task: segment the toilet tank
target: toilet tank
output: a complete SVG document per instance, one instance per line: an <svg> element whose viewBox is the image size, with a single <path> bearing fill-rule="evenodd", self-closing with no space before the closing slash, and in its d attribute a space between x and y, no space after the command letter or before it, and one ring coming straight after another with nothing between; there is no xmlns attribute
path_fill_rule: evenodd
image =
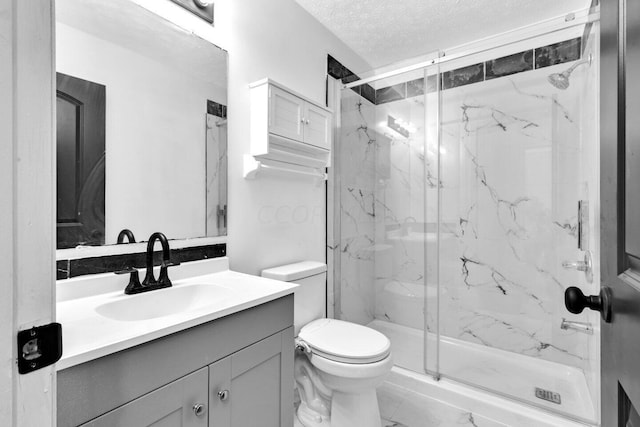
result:
<svg viewBox="0 0 640 427"><path fill-rule="evenodd" d="M296 263L285 265L263 270L261 274L263 277L288 282L292 282L299 285L294 292L294 317L295 335L297 336L300 329L306 324L313 320L325 317L326 303L326 276L327 266L323 263L311 261L304 261Z"/></svg>

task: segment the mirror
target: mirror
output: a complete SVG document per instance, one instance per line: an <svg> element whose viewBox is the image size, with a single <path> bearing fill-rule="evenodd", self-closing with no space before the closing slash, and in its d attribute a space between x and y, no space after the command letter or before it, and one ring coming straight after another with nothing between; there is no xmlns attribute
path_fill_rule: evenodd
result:
<svg viewBox="0 0 640 427"><path fill-rule="evenodd" d="M130 0L56 0L57 137L57 223L58 249L87 245L115 244L120 230L130 228L138 241L146 240L152 232L161 231L170 239L226 235L227 165L226 155L227 55L225 51L147 10Z"/></svg>

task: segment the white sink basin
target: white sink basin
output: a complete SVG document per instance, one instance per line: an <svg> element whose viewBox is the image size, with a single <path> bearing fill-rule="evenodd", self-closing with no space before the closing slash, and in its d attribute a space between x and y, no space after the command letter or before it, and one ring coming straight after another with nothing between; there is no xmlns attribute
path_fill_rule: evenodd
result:
<svg viewBox="0 0 640 427"><path fill-rule="evenodd" d="M212 284L185 284L177 286L150 291L135 295L119 295L117 300L106 302L94 308L98 314L107 318L120 321L139 321L193 311L206 307L219 305L226 303L237 296L237 293L230 289Z"/></svg>

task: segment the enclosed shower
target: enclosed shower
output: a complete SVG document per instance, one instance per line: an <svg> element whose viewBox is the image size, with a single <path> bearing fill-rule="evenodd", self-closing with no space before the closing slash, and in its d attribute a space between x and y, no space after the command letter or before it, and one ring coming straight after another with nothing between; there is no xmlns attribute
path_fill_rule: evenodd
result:
<svg viewBox="0 0 640 427"><path fill-rule="evenodd" d="M571 314L564 307L564 291L574 285L587 294L597 294L599 287L598 28L597 15L587 12L557 22L542 24L430 55L415 66L371 72L371 77L341 85L337 137L330 191L334 209L329 228L334 240L330 259L333 275L334 317L374 327L390 338L397 370L439 379L443 378L582 422L595 423L599 420L599 318L594 313Z"/></svg>

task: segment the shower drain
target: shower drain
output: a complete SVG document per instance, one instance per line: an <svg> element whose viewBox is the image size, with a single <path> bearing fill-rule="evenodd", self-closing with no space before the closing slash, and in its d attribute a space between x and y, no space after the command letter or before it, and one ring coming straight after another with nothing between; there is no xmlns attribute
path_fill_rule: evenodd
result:
<svg viewBox="0 0 640 427"><path fill-rule="evenodd" d="M536 387L535 390L535 396L540 399L551 402L557 404L561 404L561 395L558 393L540 388Z"/></svg>

